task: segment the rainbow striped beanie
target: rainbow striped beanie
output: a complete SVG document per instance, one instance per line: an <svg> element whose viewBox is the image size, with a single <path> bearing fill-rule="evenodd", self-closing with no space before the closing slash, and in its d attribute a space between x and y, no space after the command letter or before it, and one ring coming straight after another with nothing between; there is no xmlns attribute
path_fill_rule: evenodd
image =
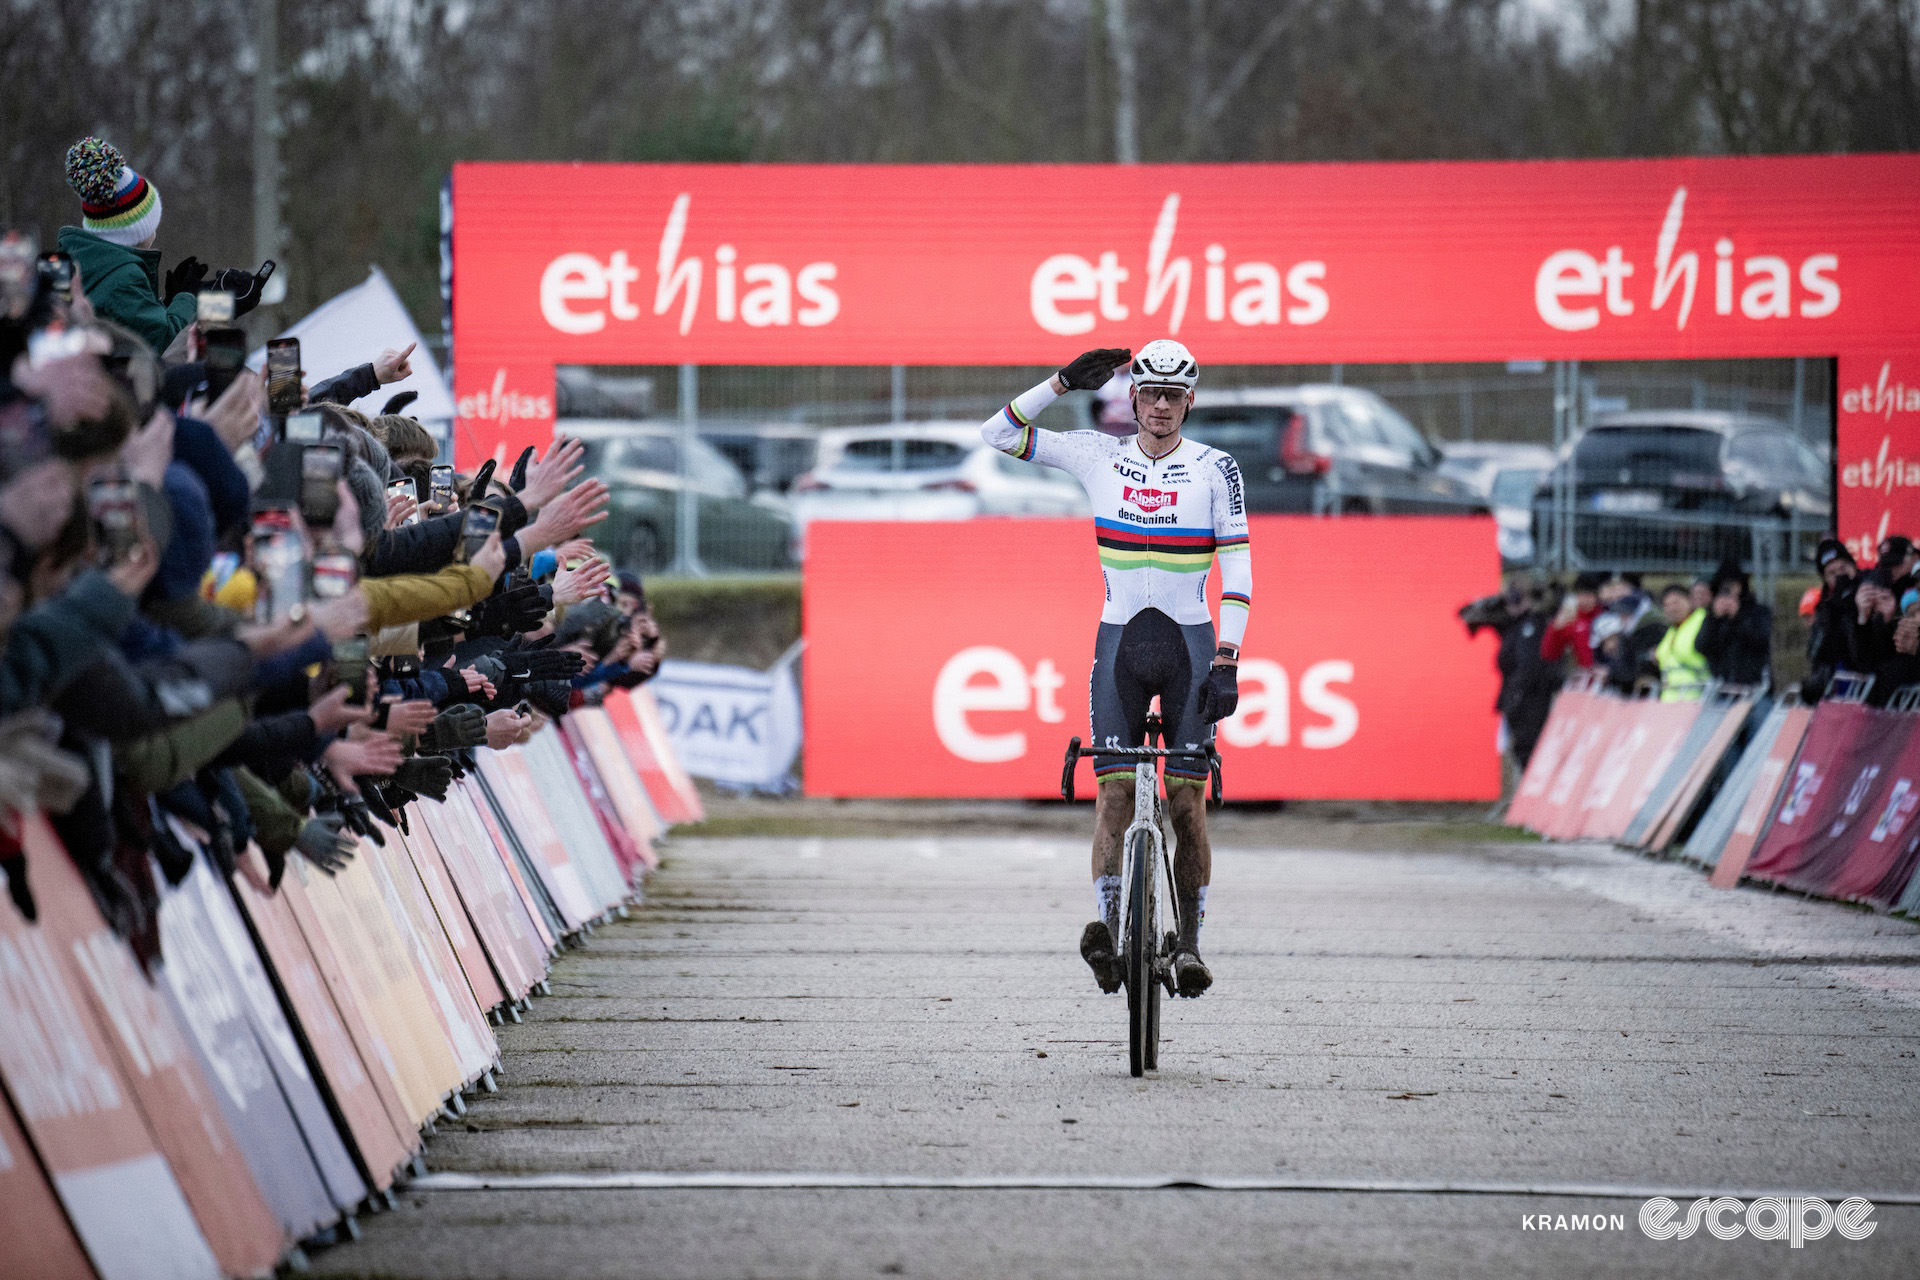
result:
<svg viewBox="0 0 1920 1280"><path fill-rule="evenodd" d="M131 247L141 244L156 233L162 214L162 202L156 187L126 165L120 153L110 143L90 136L71 146L66 156L66 181L81 198L84 229L114 243Z"/></svg>

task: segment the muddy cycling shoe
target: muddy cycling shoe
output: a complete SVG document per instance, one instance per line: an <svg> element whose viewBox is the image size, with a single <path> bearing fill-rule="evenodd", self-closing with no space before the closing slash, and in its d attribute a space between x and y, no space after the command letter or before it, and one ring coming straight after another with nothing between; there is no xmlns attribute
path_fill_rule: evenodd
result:
<svg viewBox="0 0 1920 1280"><path fill-rule="evenodd" d="M1174 956L1174 975L1178 993L1181 997L1190 998L1197 997L1209 989L1213 981L1211 972L1195 950L1183 949Z"/></svg>
<svg viewBox="0 0 1920 1280"><path fill-rule="evenodd" d="M1084 929L1080 944L1080 953L1093 972L1102 992L1108 994L1116 993L1122 985L1122 972L1108 925L1103 920L1090 922Z"/></svg>

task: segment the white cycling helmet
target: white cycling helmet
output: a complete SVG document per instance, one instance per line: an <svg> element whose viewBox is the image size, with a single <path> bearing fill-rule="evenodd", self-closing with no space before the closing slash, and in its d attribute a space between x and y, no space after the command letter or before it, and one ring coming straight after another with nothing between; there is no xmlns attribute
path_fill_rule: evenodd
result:
<svg viewBox="0 0 1920 1280"><path fill-rule="evenodd" d="M1191 392L1197 384L1199 373L1197 363L1184 345L1171 339L1159 339L1149 343L1138 352L1129 369L1134 385L1166 385L1177 386Z"/></svg>

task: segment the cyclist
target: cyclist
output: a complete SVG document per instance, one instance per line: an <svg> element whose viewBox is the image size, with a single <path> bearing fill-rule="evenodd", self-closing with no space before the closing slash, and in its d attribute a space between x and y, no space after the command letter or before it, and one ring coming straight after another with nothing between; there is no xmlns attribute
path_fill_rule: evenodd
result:
<svg viewBox="0 0 1920 1280"><path fill-rule="evenodd" d="M1134 359L1124 348L1088 351L982 424L986 442L1014 457L1065 470L1079 480L1092 502L1106 592L1091 679L1091 735L1098 791L1092 865L1099 916L1082 931L1081 952L1104 992L1113 993L1123 982L1119 957L1122 841L1134 808L1134 765L1125 757L1098 755L1099 749L1143 746L1149 703L1159 695L1166 742L1176 749L1199 750L1212 741L1214 724L1237 706L1237 662L1250 605L1251 563L1242 480L1232 456L1181 436L1198 377L1197 363L1182 344L1165 338L1147 344ZM1197 946L1212 865L1205 821L1205 766L1170 759L1165 766L1168 806L1176 838L1175 877L1180 923L1174 968L1179 995L1197 997L1213 982ZM1051 432L1031 425L1040 412L1067 390L1098 390L1123 366L1129 367L1136 434L1120 439L1093 431ZM1223 595L1217 644L1206 596L1207 577L1217 557Z"/></svg>

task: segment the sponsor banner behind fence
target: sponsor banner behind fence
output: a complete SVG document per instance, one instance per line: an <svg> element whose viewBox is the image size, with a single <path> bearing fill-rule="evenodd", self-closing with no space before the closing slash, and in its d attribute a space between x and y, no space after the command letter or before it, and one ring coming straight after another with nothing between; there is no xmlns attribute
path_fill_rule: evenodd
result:
<svg viewBox="0 0 1920 1280"><path fill-rule="evenodd" d="M1024 519L960 524L824 523L811 527L805 591L808 793L821 796L1042 797L1058 795L1061 757L1069 737L1089 738L1088 682L1103 588L1089 521ZM1494 799L1498 794L1493 636L1469 640L1452 614L1460 602L1498 589L1492 525L1484 519L1407 517L1393 522L1391 545L1377 522L1255 515L1252 519L1254 603L1239 672L1240 710L1219 728L1227 795L1232 798ZM1380 579L1356 567L1395 561L1406 548L1418 548L1419 572ZM1091 795L1091 763L1082 766L1080 794Z"/></svg>
<svg viewBox="0 0 1920 1280"><path fill-rule="evenodd" d="M1896 782L1899 761L1916 722L1913 714L1874 709L1859 704L1824 702L1816 708L1799 756L1774 816L1773 824L1745 869L1748 877L1827 896L1864 834L1869 834L1888 810L1888 794ZM1912 784L1907 782L1895 803L1902 803Z"/></svg>
<svg viewBox="0 0 1920 1280"><path fill-rule="evenodd" d="M688 773L724 783L784 791L802 742L801 703L789 656L769 670L668 659L651 685L668 736Z"/></svg>
<svg viewBox="0 0 1920 1280"><path fill-rule="evenodd" d="M1550 838L1600 837L1656 855L1685 840L1680 856L1708 870L1714 887L1732 888L1746 878L1882 909L1920 915L1920 716L1848 703L1773 706L1754 724L1765 701L1740 692L1715 690L1698 702L1629 701L1579 683L1560 692L1506 819Z"/></svg>
<svg viewBox="0 0 1920 1280"><path fill-rule="evenodd" d="M557 365L1059 365L1081 349L1176 336L1206 364L1838 356L1838 527L1859 548L1920 518L1920 325L1910 301L1920 285L1920 159L1911 154L1545 162L1207 166L599 165L461 164L452 178L456 447L464 466L550 438Z"/></svg>
<svg viewBox="0 0 1920 1280"><path fill-rule="evenodd" d="M28 814L22 835L39 916L28 921L10 900L0 901L0 1189L6 1205L0 1274L109 1280L265 1274L298 1241L349 1214L420 1151L422 1125L498 1064L490 1020L543 980L558 937L540 922L562 919L550 898L557 889L588 925L629 900L650 857L621 861L606 836L615 793L650 834L665 830L648 784L609 726L598 751L569 755L554 732L491 759L511 793L502 801L475 775L456 783L444 805L415 805L412 834L387 829L384 844L365 840L339 875L325 876L296 855L276 892L255 849L228 884L187 827L173 833L196 857L183 882L161 892L162 960L144 974L126 943L112 933L50 827ZM670 748L641 734L647 767L678 806ZM610 698L608 712L642 722L625 693Z"/></svg>

